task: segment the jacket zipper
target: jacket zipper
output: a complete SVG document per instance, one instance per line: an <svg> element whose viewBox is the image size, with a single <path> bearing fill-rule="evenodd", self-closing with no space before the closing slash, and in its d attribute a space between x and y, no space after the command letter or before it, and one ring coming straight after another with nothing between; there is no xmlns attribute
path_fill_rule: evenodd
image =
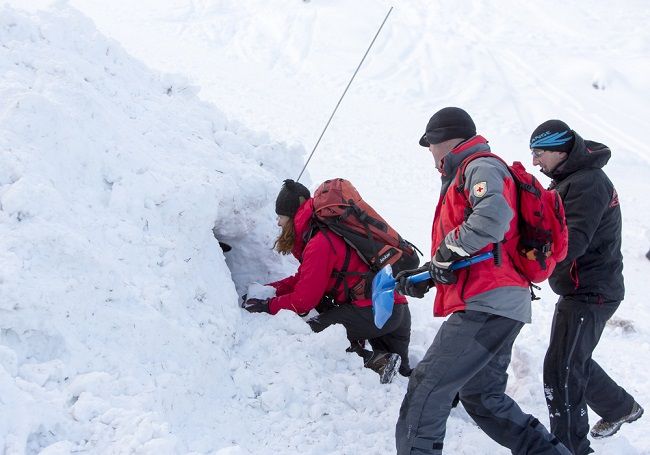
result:
<svg viewBox="0 0 650 455"><path fill-rule="evenodd" d="M570 368L571 360L575 350L580 334L583 322L584 322L584 317L580 317L578 326L575 337L571 346L567 359L565 369L566 367L566 373L564 385L565 399L565 410L567 414L567 436L568 434L567 442L569 446L568 449L572 452L570 453L575 453L572 442L571 437L571 411L569 403L569 392L568 387L570 372Z"/></svg>

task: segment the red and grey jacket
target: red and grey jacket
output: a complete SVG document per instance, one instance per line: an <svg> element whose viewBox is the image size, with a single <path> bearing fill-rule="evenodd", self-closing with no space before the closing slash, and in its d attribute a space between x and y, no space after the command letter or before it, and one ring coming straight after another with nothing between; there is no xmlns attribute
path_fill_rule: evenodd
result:
<svg viewBox="0 0 650 455"><path fill-rule="evenodd" d="M300 314L305 313L316 307L328 292L338 304L351 304L361 307L369 307L372 303L370 299L350 300L346 293L346 288L350 289L361 280L359 274L367 273L369 268L357 253L348 246L341 237L325 229L317 231L315 235L305 243L303 239L311 227L311 220L313 213L313 202L311 198L300 206L293 220L296 240L291 253L301 262L296 274L279 281L270 283L276 290L276 296L269 301L269 308L272 315L283 309L288 309ZM349 264L347 270L350 274L345 275L337 288L333 289L337 282L336 272L343 269L347 249L349 253ZM395 303L401 304L408 303L404 297L396 293Z"/></svg>
<svg viewBox="0 0 650 455"><path fill-rule="evenodd" d="M434 305L434 316L443 316L466 309L496 314L525 322L530 322L530 296L527 280L517 271L507 253L508 247L504 242L516 242L517 224L516 198L517 192L514 181L506 166L498 159L487 157L476 158L467 165L462 185L457 174L462 167L463 161L473 154L490 151L486 140L479 135L461 143L444 158L441 195L435 213L432 231L432 257L442 242L459 247L471 255L493 250L498 242L501 251L499 264L492 260L484 261L458 271L457 283L450 285L435 284L437 289Z"/></svg>

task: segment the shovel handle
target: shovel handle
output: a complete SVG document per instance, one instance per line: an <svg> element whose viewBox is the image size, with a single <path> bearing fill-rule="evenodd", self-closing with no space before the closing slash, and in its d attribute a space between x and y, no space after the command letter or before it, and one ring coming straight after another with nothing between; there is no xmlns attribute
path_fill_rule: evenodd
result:
<svg viewBox="0 0 650 455"><path fill-rule="evenodd" d="M452 270L456 270L467 267L476 263L484 261L488 259L492 259L494 256L492 251L482 253L465 259L459 260L451 264L450 269Z"/></svg>
<svg viewBox="0 0 650 455"><path fill-rule="evenodd" d="M493 254L492 251L473 256L466 259L459 260L451 264L450 268L452 271L461 269L469 266L473 264L487 260L493 258ZM420 273L410 276L406 279L410 282L415 284L423 282L431 278L430 271L425 271Z"/></svg>
<svg viewBox="0 0 650 455"><path fill-rule="evenodd" d="M415 284L423 282L428 280L432 278L429 271L425 271L414 275L407 277L407 281Z"/></svg>

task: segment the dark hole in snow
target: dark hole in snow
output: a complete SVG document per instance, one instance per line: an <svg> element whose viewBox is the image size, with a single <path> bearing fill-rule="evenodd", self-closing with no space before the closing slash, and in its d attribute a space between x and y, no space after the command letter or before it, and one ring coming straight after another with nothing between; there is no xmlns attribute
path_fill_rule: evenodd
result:
<svg viewBox="0 0 650 455"><path fill-rule="evenodd" d="M224 253L227 252L231 251L232 247L232 246L227 243L224 242L219 240L219 235L215 226L212 230L213 234L215 238L218 241L219 245Z"/></svg>

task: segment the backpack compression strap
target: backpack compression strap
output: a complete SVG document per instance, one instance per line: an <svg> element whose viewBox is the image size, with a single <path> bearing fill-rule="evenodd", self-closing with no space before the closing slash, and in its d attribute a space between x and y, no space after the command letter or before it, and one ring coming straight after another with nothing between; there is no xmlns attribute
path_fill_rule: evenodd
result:
<svg viewBox="0 0 650 455"><path fill-rule="evenodd" d="M457 173L455 190L459 193L465 196L464 186L465 182L465 172L467 167L473 160L484 157L495 158L503 163L509 171L507 163L497 155L489 152L480 152L468 156L461 164ZM493 243L493 255L495 266L501 266L501 243L506 241L505 237L502 241ZM472 212L471 206L467 197L465 197L467 204L464 219L466 220ZM517 197L518 203L519 205L519 197Z"/></svg>

